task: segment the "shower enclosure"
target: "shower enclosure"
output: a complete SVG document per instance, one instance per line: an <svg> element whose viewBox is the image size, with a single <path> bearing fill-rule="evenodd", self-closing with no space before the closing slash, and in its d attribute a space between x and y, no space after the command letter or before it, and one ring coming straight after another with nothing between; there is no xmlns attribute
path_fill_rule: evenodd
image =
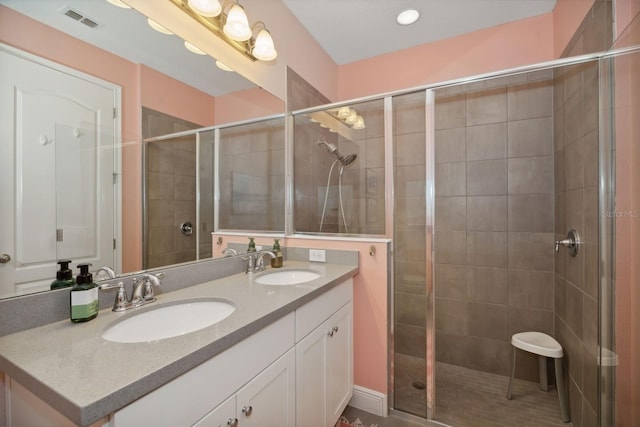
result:
<svg viewBox="0 0 640 427"><path fill-rule="evenodd" d="M382 236L393 237L393 260L390 290L390 407L396 411L459 425L498 424L515 425L535 418L543 425L563 425L556 393L535 393L538 376L537 357L519 353L513 401L505 398L512 357L511 335L524 331L540 331L555 337L563 345L574 426L584 424L607 412L611 398L601 394L603 370L601 352L613 346L603 334L606 297L601 295L602 265L609 265L601 234L605 228L600 214L612 168L600 165L607 148L602 143L601 92L608 88L608 74L599 56L593 55L443 84L375 99L293 113L295 232ZM578 257L571 257L564 247L555 252L555 241L564 239L571 228L578 231L581 241ZM346 128L339 115L344 107L364 112L365 129ZM350 181L331 171L338 167ZM339 161L354 153L350 164ZM385 211L384 194L392 198ZM610 229L604 236L611 241Z"/></svg>

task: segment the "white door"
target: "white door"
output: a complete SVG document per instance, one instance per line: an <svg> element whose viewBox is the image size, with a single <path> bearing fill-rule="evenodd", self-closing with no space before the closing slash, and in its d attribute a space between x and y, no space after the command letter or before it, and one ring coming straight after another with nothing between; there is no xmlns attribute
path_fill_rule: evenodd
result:
<svg viewBox="0 0 640 427"><path fill-rule="evenodd" d="M44 290L55 277L57 259L72 259L75 277L77 263L92 263L95 269L105 265L120 268L114 249L116 210L118 193L115 188L116 157L119 149L118 124L114 112L119 100L119 91L117 87L16 50L0 46L0 254L0 297Z"/></svg>

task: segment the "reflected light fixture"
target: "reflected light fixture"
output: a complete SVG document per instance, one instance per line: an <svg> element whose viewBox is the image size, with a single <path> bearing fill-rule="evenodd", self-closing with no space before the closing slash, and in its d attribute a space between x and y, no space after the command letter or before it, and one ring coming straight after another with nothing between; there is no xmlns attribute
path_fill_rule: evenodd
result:
<svg viewBox="0 0 640 427"><path fill-rule="evenodd" d="M345 124L356 130L365 129L365 122L363 117L354 109L350 107L346 106L342 106L342 107L326 110L330 115L336 118Z"/></svg>
<svg viewBox="0 0 640 427"><path fill-rule="evenodd" d="M218 60L216 60L216 66L220 69L224 71L230 72L234 72L234 70L233 69L222 62Z"/></svg>
<svg viewBox="0 0 640 427"><path fill-rule="evenodd" d="M109 3L115 6L126 9L130 9L132 8L128 5L119 0L107 0Z"/></svg>
<svg viewBox="0 0 640 427"><path fill-rule="evenodd" d="M173 33L161 25L149 18L147 20L149 26L153 29L163 34L172 35Z"/></svg>
<svg viewBox="0 0 640 427"><path fill-rule="evenodd" d="M245 9L239 4L238 0L225 0L221 7L220 0L169 0L180 9L231 46L252 60L271 61L277 57L277 52L275 48L273 38L263 22L259 21L250 26Z"/></svg>
<svg viewBox="0 0 640 427"><path fill-rule="evenodd" d="M365 127L365 125L364 120L362 116L359 115L358 114L356 123L353 124L352 128L357 130L364 129Z"/></svg>
<svg viewBox="0 0 640 427"><path fill-rule="evenodd" d="M187 49L193 53L200 55L206 55L206 53L200 49L198 47L187 41L184 41L184 44Z"/></svg>
<svg viewBox="0 0 640 427"><path fill-rule="evenodd" d="M218 0L188 0L188 6L201 16L208 17L217 17L222 11L222 7Z"/></svg>
<svg viewBox="0 0 640 427"><path fill-rule="evenodd" d="M415 9L408 9L403 11L398 14L397 19L398 24L403 25L409 25L414 23L420 18L420 13Z"/></svg>

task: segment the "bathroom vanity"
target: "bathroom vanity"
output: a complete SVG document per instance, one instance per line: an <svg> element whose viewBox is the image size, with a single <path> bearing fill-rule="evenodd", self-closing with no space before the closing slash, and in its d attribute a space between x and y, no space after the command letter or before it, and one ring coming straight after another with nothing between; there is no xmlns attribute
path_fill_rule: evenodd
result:
<svg viewBox="0 0 640 427"><path fill-rule="evenodd" d="M61 321L0 338L0 368L5 374L8 425L87 425L120 427L145 425L226 426L333 426L351 397L353 385L353 338L352 319L353 277L358 271L357 266L289 261L284 269L312 270L319 276L300 284L280 285L262 285L259 278L276 270L271 270L253 275L237 274L160 295L157 302L122 314L103 309L95 320L82 324ZM223 301L234 306L234 312L212 325L190 333L156 341L126 343L109 341L101 337L105 331L131 316L171 305L205 300ZM102 294L101 298L111 298L113 294Z"/></svg>

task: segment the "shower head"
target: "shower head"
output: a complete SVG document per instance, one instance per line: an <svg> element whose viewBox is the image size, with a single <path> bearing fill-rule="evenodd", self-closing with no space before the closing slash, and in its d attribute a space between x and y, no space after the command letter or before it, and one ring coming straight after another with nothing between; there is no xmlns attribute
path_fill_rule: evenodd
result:
<svg viewBox="0 0 640 427"><path fill-rule="evenodd" d="M347 166L354 162L356 160L357 156L357 154L348 154L350 155L342 156L338 157L338 159L341 163L343 166Z"/></svg>
<svg viewBox="0 0 640 427"><path fill-rule="evenodd" d="M325 141L320 140L316 143L319 145L324 145L329 153L332 154L338 153L337 152L337 148L334 144L328 143Z"/></svg>

